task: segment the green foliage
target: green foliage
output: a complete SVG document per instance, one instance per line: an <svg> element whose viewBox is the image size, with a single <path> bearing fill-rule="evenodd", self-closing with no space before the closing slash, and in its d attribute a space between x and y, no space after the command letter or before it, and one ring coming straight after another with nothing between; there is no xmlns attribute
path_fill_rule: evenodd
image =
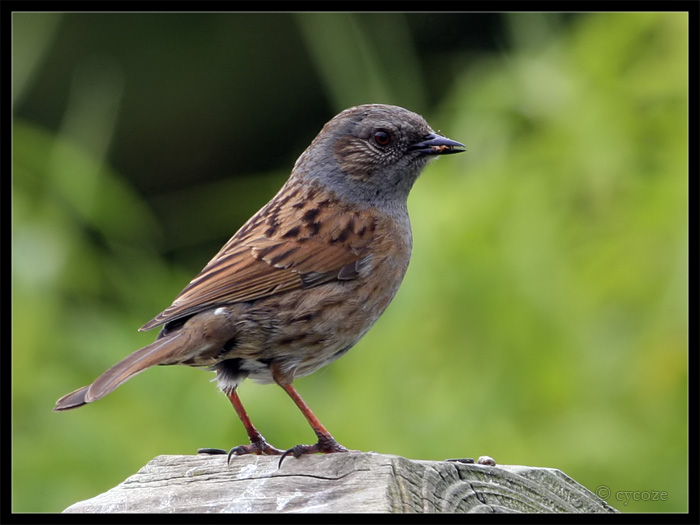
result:
<svg viewBox="0 0 700 525"><path fill-rule="evenodd" d="M297 383L301 393L336 438L348 447L423 459L492 455L497 462L557 467L591 489L610 487L609 503L622 511L679 512L687 511L688 203L687 70L688 18L684 13L583 14L566 27L554 16L530 14L508 16L512 49L450 64L457 80L428 119L435 128L467 145L467 153L435 161L416 185L409 202L414 228L414 255L402 290L375 328L344 359ZM55 511L110 488L157 454L189 454L204 446L227 448L245 441L245 433L224 397L204 379L209 372L167 366L146 372L95 405L60 414L50 412L56 398L86 383L127 353L151 341L154 335L134 331L164 307L193 275L193 270L169 263L157 252L165 235L148 202L105 160L123 85L108 67L88 91L70 98L61 129L54 133L27 120L15 120L13 142L13 511ZM296 19L336 110L358 102L357 93L422 111L425 85L399 88L390 68L392 48L376 36L373 16L335 15L329 26L321 14ZM191 192L163 197L182 223L181 246L187 247L198 233L214 240L221 214L243 208L241 222L273 193L281 174L263 173L224 183L205 184ZM240 394L253 420L273 445L286 448L313 438L305 421L280 389L245 383ZM418 67L410 44L393 49L402 76L415 74ZM390 22L392 40L409 41L400 15L380 15ZM625 501L627 492L665 491L665 501ZM362 46L344 75L339 51Z"/></svg>

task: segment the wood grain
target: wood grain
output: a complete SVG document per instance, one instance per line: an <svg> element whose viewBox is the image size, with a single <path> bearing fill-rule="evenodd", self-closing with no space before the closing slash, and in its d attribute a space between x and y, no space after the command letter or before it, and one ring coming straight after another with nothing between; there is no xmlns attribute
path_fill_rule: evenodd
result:
<svg viewBox="0 0 700 525"><path fill-rule="evenodd" d="M63 511L70 513L439 513L607 513L618 512L558 469L508 465L489 466L448 461L425 461L372 453L344 453L287 458L279 469L278 458L265 456L237 456L227 465L225 456L158 456L133 475L112 489L91 499L76 503Z"/></svg>

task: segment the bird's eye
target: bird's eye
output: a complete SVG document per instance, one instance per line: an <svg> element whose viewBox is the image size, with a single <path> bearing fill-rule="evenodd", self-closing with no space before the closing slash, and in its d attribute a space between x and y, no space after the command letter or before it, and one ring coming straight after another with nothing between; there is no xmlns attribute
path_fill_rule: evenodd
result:
<svg viewBox="0 0 700 525"><path fill-rule="evenodd" d="M391 135L387 132L383 130L377 130L374 135L374 139L377 144L381 146L387 146L391 141Z"/></svg>

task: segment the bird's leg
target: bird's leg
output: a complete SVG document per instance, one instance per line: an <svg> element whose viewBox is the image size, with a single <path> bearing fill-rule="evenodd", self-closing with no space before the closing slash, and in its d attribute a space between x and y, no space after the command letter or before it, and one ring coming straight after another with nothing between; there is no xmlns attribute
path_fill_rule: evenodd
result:
<svg viewBox="0 0 700 525"><path fill-rule="evenodd" d="M292 399L303 414L319 439L315 445L298 445L284 452L279 463L280 466L285 457L290 454L297 458L304 454L321 453L348 452L348 450L337 442L321 423L290 382L286 384L279 382L278 383Z"/></svg>
<svg viewBox="0 0 700 525"><path fill-rule="evenodd" d="M230 463L231 456L236 455L255 454L282 455L287 453L268 444L260 433L253 425L239 398L235 388L226 394L245 428L250 440L250 444L237 446L231 449L228 454L228 460Z"/></svg>

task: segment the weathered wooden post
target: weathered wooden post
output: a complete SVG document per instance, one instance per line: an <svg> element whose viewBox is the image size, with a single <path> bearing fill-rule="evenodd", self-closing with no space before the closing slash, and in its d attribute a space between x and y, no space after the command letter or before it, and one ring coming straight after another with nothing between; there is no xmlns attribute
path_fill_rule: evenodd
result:
<svg viewBox="0 0 700 525"><path fill-rule="evenodd" d="M280 513L284 512L353 513L373 512L400 513L461 513L472 512L495 513L510 512L545 513L618 512L604 501L557 469L507 465L492 466L451 461L426 461L373 453L344 453L286 458L278 469L279 457L259 456L233 457L229 466L225 455L159 456L116 487L91 499L71 505L63 512L78 513Z"/></svg>

